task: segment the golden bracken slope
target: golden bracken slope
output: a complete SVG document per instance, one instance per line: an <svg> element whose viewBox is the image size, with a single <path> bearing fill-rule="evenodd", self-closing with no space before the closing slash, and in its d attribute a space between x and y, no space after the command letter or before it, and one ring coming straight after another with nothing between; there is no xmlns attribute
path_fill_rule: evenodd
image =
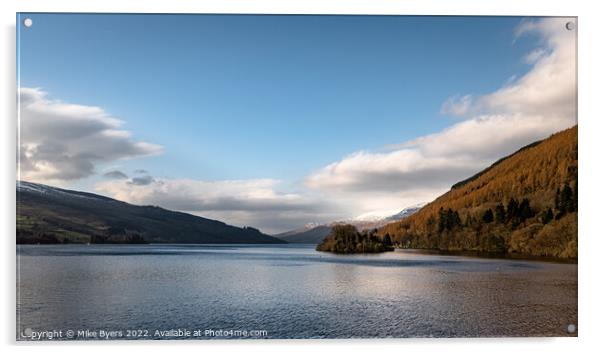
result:
<svg viewBox="0 0 602 354"><path fill-rule="evenodd" d="M436 249L450 251L474 251L504 253L577 259L577 177L578 157L577 126L550 136L544 140L529 145L501 160L474 176L453 186L451 190L427 205L415 214L401 221L389 224L378 230L381 236L389 235L398 246L410 248Z"/></svg>

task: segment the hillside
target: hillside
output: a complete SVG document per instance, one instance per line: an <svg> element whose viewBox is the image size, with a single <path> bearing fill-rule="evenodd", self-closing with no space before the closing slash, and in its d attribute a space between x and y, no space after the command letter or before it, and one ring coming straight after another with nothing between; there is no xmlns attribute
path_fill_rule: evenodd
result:
<svg viewBox="0 0 602 354"><path fill-rule="evenodd" d="M379 230L379 235L383 237L388 234L394 243L402 247L411 248L436 249L450 251L472 251L506 253L564 258L577 258L577 184L578 158L577 125L541 141L533 143L498 161L480 173L456 184L449 191L404 220L386 225Z"/></svg>
<svg viewBox="0 0 602 354"><path fill-rule="evenodd" d="M320 225L309 229L290 231L283 233L275 235L274 236L287 242L292 243L319 244L331 231L331 226L325 225Z"/></svg>
<svg viewBox="0 0 602 354"><path fill-rule="evenodd" d="M241 228L228 225L222 222L152 206L137 206L95 194L68 190L28 182L20 181L17 185L17 243L193 243L286 243L282 240L263 234L259 230L249 227Z"/></svg>

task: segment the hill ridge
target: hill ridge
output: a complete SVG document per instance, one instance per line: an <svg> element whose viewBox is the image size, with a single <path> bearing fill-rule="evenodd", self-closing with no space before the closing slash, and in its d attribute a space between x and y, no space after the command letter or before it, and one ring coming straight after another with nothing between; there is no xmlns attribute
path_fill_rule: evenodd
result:
<svg viewBox="0 0 602 354"><path fill-rule="evenodd" d="M262 233L257 229L250 227L236 227L220 221L150 205L140 206L92 193L65 189L24 181L16 181L17 199L17 243L169 243L285 243L284 241Z"/></svg>
<svg viewBox="0 0 602 354"><path fill-rule="evenodd" d="M437 249L449 251L475 251L509 253L566 258L577 258L577 194L578 144L577 139L578 127L574 126L538 142L532 143L501 159L482 171L456 184L452 188L416 213L401 221L388 224L378 231L381 236L388 234L400 247Z"/></svg>

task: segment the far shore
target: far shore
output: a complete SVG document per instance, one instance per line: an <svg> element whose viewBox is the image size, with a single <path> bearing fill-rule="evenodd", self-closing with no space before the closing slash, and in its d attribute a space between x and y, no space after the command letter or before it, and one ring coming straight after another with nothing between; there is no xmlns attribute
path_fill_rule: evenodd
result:
<svg viewBox="0 0 602 354"><path fill-rule="evenodd" d="M578 259L572 258L561 258L545 256L534 256L512 253L500 253L473 251L465 251L457 250L453 251L433 249L420 249L412 248L394 247L394 252L402 252L432 255L437 255L457 257L467 257L497 259L519 260L571 264L578 264ZM24 246L28 247L43 246L170 246L193 247L222 247L241 246L286 247L290 245L295 246L305 246L314 248L317 244L307 243L290 243L286 244L254 243L39 243L35 244L29 243L17 243L16 246ZM354 253L350 254L316 251L322 253L327 253L340 256L359 255L374 255L380 253ZM390 251L381 253L392 253Z"/></svg>

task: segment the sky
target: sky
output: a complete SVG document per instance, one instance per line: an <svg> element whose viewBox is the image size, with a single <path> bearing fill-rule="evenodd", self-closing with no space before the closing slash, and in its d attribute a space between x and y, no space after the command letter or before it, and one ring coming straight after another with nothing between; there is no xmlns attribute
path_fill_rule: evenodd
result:
<svg viewBox="0 0 602 354"><path fill-rule="evenodd" d="M433 200L454 184L522 146L576 124L576 28L566 29L571 18L352 16L42 14L18 14L19 179L97 193L136 204L151 204L220 220L238 226L250 225L272 234L298 228L306 224L390 216L409 206ZM24 18L32 19L32 27L22 25Z"/></svg>

